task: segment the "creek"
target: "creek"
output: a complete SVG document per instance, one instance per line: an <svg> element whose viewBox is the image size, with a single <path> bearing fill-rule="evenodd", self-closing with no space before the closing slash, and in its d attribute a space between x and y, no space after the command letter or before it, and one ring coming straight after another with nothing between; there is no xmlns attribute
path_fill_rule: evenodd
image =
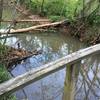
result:
<svg viewBox="0 0 100 100"><path fill-rule="evenodd" d="M92 55L94 56L90 56L83 59L79 62L76 63L74 68L73 69L72 73L70 73L70 69L71 70L68 65L64 69L54 73L40 80L25 87L14 93L16 96L17 100L73 100L73 98L76 100L96 100L100 99L100 55ZM28 32L24 34L20 34L10 35L6 40L6 45L11 46L17 48L17 43L20 43L21 48L22 48L29 51L40 50L42 50L42 54L41 54L34 56L31 57L27 59L20 64L16 65L13 70L12 68L10 71L14 77L15 77L24 73L28 71L36 68L53 61L57 59L65 56L71 53L76 51L87 47L86 44L82 43L78 40L62 32L35 32L30 34ZM0 41L1 43L5 40L3 39L1 40ZM3 25L2 23L2 27L5 27L4 23ZM74 76L74 78L71 77Z"/></svg>

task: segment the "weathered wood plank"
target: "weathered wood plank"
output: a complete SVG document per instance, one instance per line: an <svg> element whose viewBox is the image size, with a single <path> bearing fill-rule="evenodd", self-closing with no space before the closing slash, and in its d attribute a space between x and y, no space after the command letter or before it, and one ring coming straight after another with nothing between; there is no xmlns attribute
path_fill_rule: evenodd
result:
<svg viewBox="0 0 100 100"><path fill-rule="evenodd" d="M13 92L20 88L24 87L29 84L38 80L44 77L49 74L61 69L65 67L66 66L62 66L68 64L72 64L76 62L89 55L94 54L98 52L100 55L99 51L100 53L100 44L97 45L95 45L85 49L80 50L68 55L57 60L45 65L41 66L41 67L34 70L29 70L31 71L24 73L26 74L19 75L18 77L10 79L10 80L4 83L0 84L0 95L2 95L6 93Z"/></svg>

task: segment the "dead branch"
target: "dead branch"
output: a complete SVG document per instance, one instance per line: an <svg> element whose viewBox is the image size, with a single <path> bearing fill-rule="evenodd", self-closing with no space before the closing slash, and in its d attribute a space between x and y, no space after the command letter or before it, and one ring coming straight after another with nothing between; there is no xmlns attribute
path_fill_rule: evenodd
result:
<svg viewBox="0 0 100 100"><path fill-rule="evenodd" d="M26 28L18 29L17 30L11 29L9 33L9 34L20 33L31 31L39 28L50 27L59 26L57 25L64 24L66 22L64 21L59 21L61 22L57 22L46 24L38 25ZM7 31L1 31L0 34L7 34Z"/></svg>
<svg viewBox="0 0 100 100"><path fill-rule="evenodd" d="M35 19L33 20L27 19L23 20L15 20L16 23L20 23L27 22L50 22L50 20L42 19ZM2 20L4 19L0 20L0 22L12 22L12 20Z"/></svg>

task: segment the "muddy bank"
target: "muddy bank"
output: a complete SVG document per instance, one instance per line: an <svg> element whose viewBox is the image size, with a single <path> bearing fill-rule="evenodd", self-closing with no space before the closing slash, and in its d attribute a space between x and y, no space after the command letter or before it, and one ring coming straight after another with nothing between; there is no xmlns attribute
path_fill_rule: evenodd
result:
<svg viewBox="0 0 100 100"><path fill-rule="evenodd" d="M96 26L98 25L91 25L83 23L69 23L71 24L68 23L66 24L65 24L59 27L59 31L63 32L63 34L67 36L68 35L70 35L80 40L80 42L83 42L90 45L93 44L95 44L100 43L100 27L99 29L100 25Z"/></svg>

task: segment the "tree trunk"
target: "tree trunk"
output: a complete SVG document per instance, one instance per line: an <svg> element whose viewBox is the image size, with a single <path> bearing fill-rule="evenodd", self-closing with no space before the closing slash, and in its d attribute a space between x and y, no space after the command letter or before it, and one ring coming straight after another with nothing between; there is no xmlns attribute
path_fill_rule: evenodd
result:
<svg viewBox="0 0 100 100"><path fill-rule="evenodd" d="M63 100L74 100L75 98L75 88L76 90L75 84L76 84L79 72L80 65L80 61L76 64L72 65L68 65L66 69L66 75L65 80L64 91L63 96Z"/></svg>
<svg viewBox="0 0 100 100"><path fill-rule="evenodd" d="M44 0L42 0L41 9L41 13L45 12L44 11Z"/></svg>
<svg viewBox="0 0 100 100"><path fill-rule="evenodd" d="M2 15L3 9L3 0L0 0L0 20L2 19ZM1 21L0 22L0 27L1 25Z"/></svg>

